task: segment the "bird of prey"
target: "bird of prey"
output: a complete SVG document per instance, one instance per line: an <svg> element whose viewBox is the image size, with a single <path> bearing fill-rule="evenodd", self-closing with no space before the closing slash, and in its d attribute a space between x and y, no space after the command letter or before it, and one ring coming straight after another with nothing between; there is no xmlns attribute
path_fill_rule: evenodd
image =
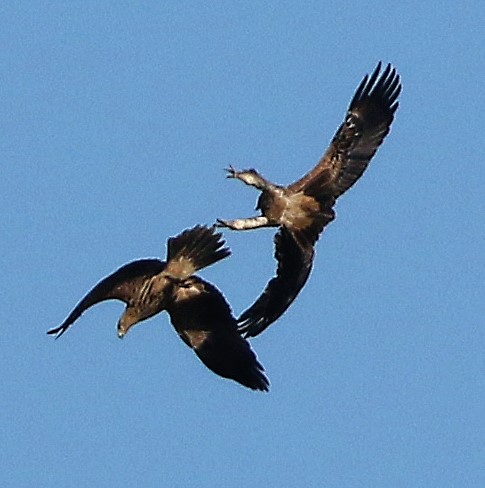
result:
<svg viewBox="0 0 485 488"><path fill-rule="evenodd" d="M168 312L172 324L180 337L196 354L207 367L220 376L234 380L251 389L267 391L269 384L262 367L247 341L241 337L229 306L221 292L211 284L193 274L197 271L229 256L231 250L222 247L225 243L220 234L215 232L214 227L197 226L167 240L167 260L149 259L138 260L125 265L99 282L78 304L61 325L46 332L60 337L89 307L106 300L115 299L125 302L126 307L118 323L118 335L121 339L132 326L164 310Z"/></svg>
<svg viewBox="0 0 485 488"><path fill-rule="evenodd" d="M371 76L366 75L358 87L350 103L344 121L337 131L325 153L316 166L302 178L286 187L272 183L264 178L254 169L238 171L231 166L227 170L229 178L235 178L261 191L256 208L261 211L261 216L232 220L219 220L217 225L235 230L245 230L263 227L280 227L274 238L277 264L276 276L270 280L259 297L238 319L239 329L246 337L258 335L285 312L306 282L311 271L314 255L314 246L325 226L336 217L333 209L336 199L351 187L360 177L388 133L398 106L397 99L401 90L400 77L389 63L382 72L380 62Z"/></svg>

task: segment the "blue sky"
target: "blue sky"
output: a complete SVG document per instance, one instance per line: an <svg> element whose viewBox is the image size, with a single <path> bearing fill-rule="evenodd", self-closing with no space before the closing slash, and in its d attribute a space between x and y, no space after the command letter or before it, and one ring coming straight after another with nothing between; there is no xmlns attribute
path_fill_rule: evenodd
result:
<svg viewBox="0 0 485 488"><path fill-rule="evenodd" d="M0 261L3 280L0 311L2 334L0 416L0 485L10 487L123 486L170 487L256 486L307 487L485 487L485 313L484 139L482 128L485 95L483 29L485 14L483 2L395 3L351 1L335 2L134 2L97 0L81 2L8 2L0 7L0 88L1 100ZM120 342L114 330L123 304L105 303L93 308L58 342L44 332L60 323L92 284L121 265L140 257L164 257L166 238L198 223L252 215L258 193L237 182L224 179L224 166L255 167L271 180L288 185L314 165L331 139L360 80L380 60L394 63L402 77L403 91L393 129L362 179L336 203L337 217L321 238L312 276L295 303L281 319L252 343L272 382L269 394L252 392L210 373L179 340L164 313L143 324ZM225 234L234 256L201 273L223 291L237 315L251 303L274 272L271 229Z"/></svg>

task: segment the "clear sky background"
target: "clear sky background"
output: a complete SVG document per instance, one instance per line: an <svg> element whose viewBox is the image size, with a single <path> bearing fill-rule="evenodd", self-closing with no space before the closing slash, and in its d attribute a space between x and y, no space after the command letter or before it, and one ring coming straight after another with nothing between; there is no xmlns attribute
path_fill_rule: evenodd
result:
<svg viewBox="0 0 485 488"><path fill-rule="evenodd" d="M4 2L0 8L0 162L1 377L0 412L0 485L7 487L215 487L485 487L485 194L484 190L485 10L483 2L293 2L135 2L98 0L78 2ZM319 240L314 270L304 290L285 315L252 343L272 382L269 394L250 391L209 372L175 334L165 313L145 322L119 341L115 327L124 305L111 301L92 308L57 342L44 332L60 323L89 288L122 264L143 257L164 257L166 238L198 223L252 215L258 193L238 182L226 180L223 168L232 163L238 168L255 167L273 181L288 185L316 163L341 121L358 83L380 60L394 63L402 77L403 91L393 129L363 177L336 205L337 217ZM223 291L237 315L251 303L274 272L272 230L225 234L234 256L200 273Z"/></svg>

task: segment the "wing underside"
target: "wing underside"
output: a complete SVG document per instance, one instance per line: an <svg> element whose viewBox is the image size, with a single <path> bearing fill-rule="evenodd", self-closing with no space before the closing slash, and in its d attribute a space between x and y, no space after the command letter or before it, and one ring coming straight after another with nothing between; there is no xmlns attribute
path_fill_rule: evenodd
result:
<svg viewBox="0 0 485 488"><path fill-rule="evenodd" d="M156 259L145 259L132 262L123 266L116 271L100 281L93 289L89 291L81 301L76 306L60 326L49 330L48 334L56 335L56 338L60 337L87 309L94 305L106 300L115 299L128 303L136 290L143 286L143 284L148 278L161 272L165 267L165 263Z"/></svg>
<svg viewBox="0 0 485 488"><path fill-rule="evenodd" d="M192 348L202 362L211 370L220 376L234 380L247 387L257 390L268 390L269 383L264 373L264 368L258 361L248 342L242 338L237 329L237 323L226 300L217 288L200 278L193 276L190 281L174 291L173 300L167 307L172 324L183 341Z"/></svg>
<svg viewBox="0 0 485 488"><path fill-rule="evenodd" d="M400 78L395 69L389 63L380 76L381 62L370 77L366 75L357 89L347 111L345 120L336 133L323 157L311 171L299 180L289 186L289 190L300 191L314 195L332 195L336 198L349 189L361 176L379 147L388 133L396 111L398 107L397 99L401 90Z"/></svg>
<svg viewBox="0 0 485 488"><path fill-rule="evenodd" d="M238 319L239 330L247 337L256 336L264 330L282 315L292 303L306 282L310 274L314 255L313 242L309 241L303 234L298 234L282 227L275 236L275 257L278 263L276 276L270 280L260 296Z"/></svg>

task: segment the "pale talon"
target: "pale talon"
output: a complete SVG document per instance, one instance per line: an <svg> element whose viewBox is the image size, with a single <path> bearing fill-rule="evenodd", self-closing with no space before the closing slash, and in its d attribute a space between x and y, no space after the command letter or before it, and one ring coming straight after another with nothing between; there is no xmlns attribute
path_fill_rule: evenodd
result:
<svg viewBox="0 0 485 488"><path fill-rule="evenodd" d="M228 178L236 178L237 176L237 172L235 168L231 165L230 164L228 168L225 168L225 170L228 174L225 176Z"/></svg>
<svg viewBox="0 0 485 488"><path fill-rule="evenodd" d="M226 228L229 227L227 222L221 219L216 219L216 222L215 227L222 227Z"/></svg>

